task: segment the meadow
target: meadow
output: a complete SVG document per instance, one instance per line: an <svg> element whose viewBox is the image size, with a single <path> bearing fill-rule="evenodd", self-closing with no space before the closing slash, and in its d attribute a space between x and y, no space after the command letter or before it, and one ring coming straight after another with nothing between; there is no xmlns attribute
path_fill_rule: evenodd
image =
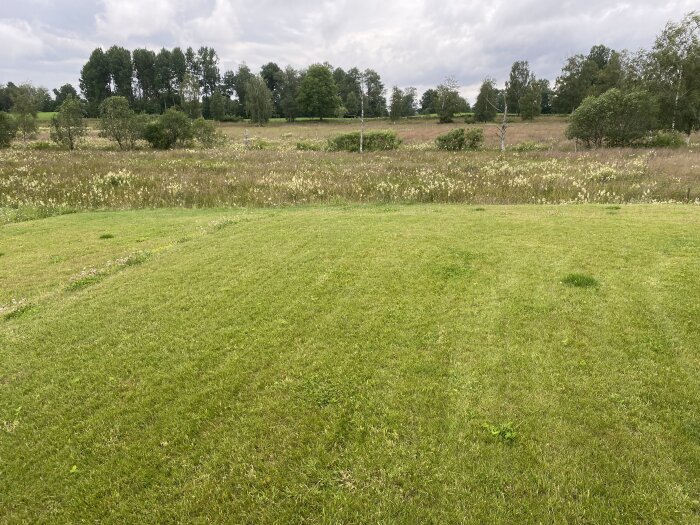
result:
<svg viewBox="0 0 700 525"><path fill-rule="evenodd" d="M356 127L358 123L342 121L287 123L276 122L260 129L240 123L222 125L219 132L227 139L214 149L187 149L159 152L144 148L133 151L119 151L93 129L87 141L75 152L60 151L47 142L48 130L43 127L39 139L0 152L0 221L5 222L78 210L178 207L213 207L278 206L307 204L380 203L554 204L577 203L700 203L700 154L695 146L672 149L639 149L579 150L564 138L565 119L551 116L532 123L515 121L509 129L509 151L498 152L493 126L483 126L486 141L483 150L472 152L446 152L435 149L434 137L465 123L440 126L425 118L394 125L385 120L369 121L367 129L394 129L403 142L398 150L363 154L297 150L299 141L323 146L329 137Z"/></svg>
<svg viewBox="0 0 700 525"><path fill-rule="evenodd" d="M440 152L433 139L453 126L418 119L393 126L404 142L398 151L362 154L296 150L297 141L319 141L353 127L345 121L274 123L260 129L233 122L220 127L229 140L212 149L118 151L94 132L80 150L68 154L45 144L45 127L37 141L0 151L0 523L700 523L700 155L696 148L579 150L563 138L564 118L512 123L510 151L498 153L491 127L482 152ZM390 129L388 121L370 121L368 129Z"/></svg>

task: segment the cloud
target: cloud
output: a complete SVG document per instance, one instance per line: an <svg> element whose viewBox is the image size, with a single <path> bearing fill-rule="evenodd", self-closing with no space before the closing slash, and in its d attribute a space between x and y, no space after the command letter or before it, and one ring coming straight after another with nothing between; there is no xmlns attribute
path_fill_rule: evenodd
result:
<svg viewBox="0 0 700 525"><path fill-rule="evenodd" d="M482 79L489 75L503 83L514 60L528 60L537 75L554 81L568 55L587 52L592 45L601 43L617 49L648 47L667 21L698 7L697 0L637 0L633 1L585 0L492 0L487 3L475 0L386 0L380 3L373 0L255 0L147 0L73 0L70 10L57 0L8 0L2 11L8 18L0 20L0 82L19 71L38 82L53 86L68 81L76 83L80 68L93 47L117 44L132 49L138 47L212 46L219 53L222 69L232 69L244 61L254 69L269 61L301 67L324 60L341 67L373 68L380 73L387 87L412 85L423 90L453 75L464 87L464 93L473 98Z"/></svg>

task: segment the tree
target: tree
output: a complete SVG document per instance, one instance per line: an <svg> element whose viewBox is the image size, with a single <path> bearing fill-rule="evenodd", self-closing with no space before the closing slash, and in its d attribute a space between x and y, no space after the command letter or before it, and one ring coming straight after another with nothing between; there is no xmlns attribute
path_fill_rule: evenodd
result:
<svg viewBox="0 0 700 525"><path fill-rule="evenodd" d="M404 117L408 117L416 115L417 92L416 88L412 87L407 87L403 92L401 115Z"/></svg>
<svg viewBox="0 0 700 525"><path fill-rule="evenodd" d="M489 122L495 119L497 112L496 102L498 95L494 80L487 78L482 84L474 106L474 117L477 122Z"/></svg>
<svg viewBox="0 0 700 525"><path fill-rule="evenodd" d="M600 146L604 144L611 146L626 146L632 144L645 136L656 127L657 106L651 94L643 90L635 90L627 92L614 88L597 97L587 97L571 116L571 120L567 132L567 137L582 141L588 146Z"/></svg>
<svg viewBox="0 0 700 525"><path fill-rule="evenodd" d="M124 97L128 100L133 100L132 83L133 69L131 52L123 47L111 46L105 54L105 58L108 65L110 81L110 93L116 95Z"/></svg>
<svg viewBox="0 0 700 525"><path fill-rule="evenodd" d="M690 75L697 74L698 69L697 62L700 56L700 14L692 12L687 14L680 23L669 22L657 39L649 56L648 75L651 81L651 86L659 95L661 110L661 115L664 124L675 130L681 113L688 115L693 113L692 104L698 99L697 84Z"/></svg>
<svg viewBox="0 0 700 525"><path fill-rule="evenodd" d="M159 100L159 108L166 109L176 103L175 96L175 88L176 82L175 77L175 73L172 66L172 52L163 47L158 53L155 58L154 66L155 70L154 75L154 90Z"/></svg>
<svg viewBox="0 0 700 525"><path fill-rule="evenodd" d="M239 66L233 78L233 84L240 106L241 116L245 116L246 108L246 88L253 75L251 71L245 63Z"/></svg>
<svg viewBox="0 0 700 525"><path fill-rule="evenodd" d="M436 88L436 108L438 117L440 123L452 122L453 114L459 111L461 103L458 90L459 86L457 82L451 78L447 78L443 83Z"/></svg>
<svg viewBox="0 0 700 525"><path fill-rule="evenodd" d="M72 96L78 99L78 94L75 88L70 84L64 84L58 89L53 89L55 100L55 106L58 107L65 101L68 96Z"/></svg>
<svg viewBox="0 0 700 525"><path fill-rule="evenodd" d="M420 112L425 115L429 115L437 113L436 107L436 103L437 93L435 89L430 88L424 92L421 98L420 105Z"/></svg>
<svg viewBox="0 0 700 525"><path fill-rule="evenodd" d="M392 89L392 94L390 102L390 107L389 116L392 121L398 121L403 115L403 100L404 94L402 90L395 86Z"/></svg>
<svg viewBox="0 0 700 525"><path fill-rule="evenodd" d="M91 54L87 62L81 70L80 83L80 88L87 103L88 114L91 116L97 115L100 103L111 94L110 87L111 78L109 64L107 57L101 48L96 48Z"/></svg>
<svg viewBox="0 0 700 525"><path fill-rule="evenodd" d="M297 101L300 111L308 116L321 118L333 116L340 103L335 84L331 71L326 65L318 64L314 64L308 68L301 82Z"/></svg>
<svg viewBox="0 0 700 525"><path fill-rule="evenodd" d="M136 81L137 97L139 101L139 108L144 111L156 112L159 106L157 99L158 95L158 89L156 79L156 56L155 52L145 49L135 49L133 52L133 68Z"/></svg>
<svg viewBox="0 0 700 525"><path fill-rule="evenodd" d="M529 65L527 61L515 61L512 66L506 90L506 98L507 104L511 111L520 115L520 109L519 102L532 82L533 76L529 69Z"/></svg>
<svg viewBox="0 0 700 525"><path fill-rule="evenodd" d="M15 121L13 117L4 111L0 111L0 148L5 148L9 146L12 140L15 136L17 130L17 126Z"/></svg>
<svg viewBox="0 0 700 525"><path fill-rule="evenodd" d="M576 55L569 58L562 70L562 74L556 79L555 88L555 95L553 101L553 110L557 113L569 113L573 112L588 94L590 88L593 84L599 72L599 68L596 62L582 55Z"/></svg>
<svg viewBox="0 0 700 525"><path fill-rule="evenodd" d="M530 80L518 102L521 116L523 120L532 120L541 114L542 106L542 85L533 75Z"/></svg>
<svg viewBox="0 0 700 525"><path fill-rule="evenodd" d="M100 121L101 135L116 142L121 150L128 149L133 149L135 143L143 134L142 121L138 119L134 112L130 107L127 98L120 96L113 96L104 100L100 106Z"/></svg>
<svg viewBox="0 0 700 525"><path fill-rule="evenodd" d="M246 100L247 110L252 122L259 126L261 126L268 122L273 110L272 95L261 75L251 77L246 87Z"/></svg>
<svg viewBox="0 0 700 525"><path fill-rule="evenodd" d="M14 95L13 100L12 113L14 114L17 130L22 136L24 142L29 138L35 135L37 130L37 102L33 95L32 85L24 84L18 88Z"/></svg>
<svg viewBox="0 0 700 525"><path fill-rule="evenodd" d="M300 75L293 67L287 66L278 80L279 102L281 114L287 121L292 122L295 120L299 113L297 101L300 85Z"/></svg>
<svg viewBox="0 0 700 525"><path fill-rule="evenodd" d="M387 104L385 96L385 88L378 73L371 69L366 69L362 75L365 86L365 108L366 116L371 117L384 117L387 113Z"/></svg>
<svg viewBox="0 0 700 525"><path fill-rule="evenodd" d="M210 102L209 107L210 116L215 120L222 121L225 115L226 109L226 100L219 89L218 89L213 92Z"/></svg>
<svg viewBox="0 0 700 525"><path fill-rule="evenodd" d="M181 106L184 112L191 118L196 118L201 116L201 111L200 92L199 81L189 72L185 74L180 89Z"/></svg>
<svg viewBox="0 0 700 525"><path fill-rule="evenodd" d="M199 76L198 80L202 90L202 95L205 100L208 100L217 88L220 81L220 71L218 65L219 60L216 52L213 48L205 47L200 47L197 53L197 63Z"/></svg>
<svg viewBox="0 0 700 525"><path fill-rule="evenodd" d="M275 62L270 62L262 66L260 75L264 80L272 96L274 109L273 114L277 115L281 115L280 100L280 83L284 74L281 68Z"/></svg>
<svg viewBox="0 0 700 525"><path fill-rule="evenodd" d="M70 96L62 103L57 114L52 117L50 135L52 140L62 146L67 147L70 151L74 150L77 143L86 133L86 128L83 115L83 110L79 101L76 97Z"/></svg>

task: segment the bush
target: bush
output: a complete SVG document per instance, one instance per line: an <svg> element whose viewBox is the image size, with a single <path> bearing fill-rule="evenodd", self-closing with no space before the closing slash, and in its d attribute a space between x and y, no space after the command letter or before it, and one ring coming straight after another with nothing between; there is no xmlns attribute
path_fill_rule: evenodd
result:
<svg viewBox="0 0 700 525"><path fill-rule="evenodd" d="M15 137L17 130L17 125L15 119L10 115L4 112L0 112L0 148L9 147L13 138Z"/></svg>
<svg viewBox="0 0 700 525"><path fill-rule="evenodd" d="M364 133L363 144L363 151L380 151L393 150L398 148L401 142L394 131L372 131ZM342 151L359 152L360 148L360 132L352 132L339 135L328 140L328 149L331 151Z"/></svg>
<svg viewBox="0 0 700 525"><path fill-rule="evenodd" d="M479 128L473 128L466 131L465 136L466 141L465 148L469 150L475 150L480 149L483 145L484 140L484 136L483 129Z"/></svg>
<svg viewBox="0 0 700 525"><path fill-rule="evenodd" d="M551 149L550 148L549 144L530 141L525 141L511 147L511 151L522 152L543 151Z"/></svg>
<svg viewBox="0 0 700 525"><path fill-rule="evenodd" d="M210 148L215 146L220 139L214 123L203 118L200 117L192 122L192 132L195 139L205 148Z"/></svg>
<svg viewBox="0 0 700 525"><path fill-rule="evenodd" d="M316 141L307 140L303 140L296 143L296 149L300 151L321 151L324 149L324 145L322 142Z"/></svg>
<svg viewBox="0 0 700 525"><path fill-rule="evenodd" d="M457 128L436 138L436 145L439 150L456 151L462 150L465 146L466 142L465 130L462 128Z"/></svg>
<svg viewBox="0 0 700 525"><path fill-rule="evenodd" d="M129 149L133 149L137 140L143 138L144 131L146 123L143 117L137 116L130 107L127 98L120 96L112 96L104 100L99 107L101 136L107 138L116 142L121 150Z"/></svg>
<svg viewBox="0 0 700 525"><path fill-rule="evenodd" d="M58 111L53 117L51 123L50 136L53 141L60 146L66 147L72 152L87 131L83 115L83 109L78 99L71 95L64 100Z"/></svg>
<svg viewBox="0 0 700 525"><path fill-rule="evenodd" d="M149 123L146 127L144 133L144 137L155 149L170 149L177 145L182 145L193 138L192 122L186 114L181 111L171 108L164 113L155 121Z"/></svg>
<svg viewBox="0 0 700 525"><path fill-rule="evenodd" d="M471 114L466 114L464 118L464 123L468 124L472 124L476 123L476 119L474 114L473 113Z"/></svg>
<svg viewBox="0 0 700 525"><path fill-rule="evenodd" d="M685 139L681 133L672 131L657 131L649 136L645 141L644 145L648 147L659 148L677 148L682 147L685 143Z"/></svg>
<svg viewBox="0 0 700 525"><path fill-rule="evenodd" d="M566 132L567 138L581 140L588 146L626 146L634 144L644 138L650 130L655 127L657 108L651 95L645 91L631 91L626 93L614 88L597 97L587 97L571 116L571 120Z"/></svg>

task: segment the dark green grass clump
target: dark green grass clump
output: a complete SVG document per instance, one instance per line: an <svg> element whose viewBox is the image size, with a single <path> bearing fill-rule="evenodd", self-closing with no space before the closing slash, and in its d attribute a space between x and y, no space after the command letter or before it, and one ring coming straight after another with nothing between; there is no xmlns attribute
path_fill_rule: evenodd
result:
<svg viewBox="0 0 700 525"><path fill-rule="evenodd" d="M562 283L567 286L583 288L594 287L598 286L598 281L592 277L584 274L578 273L573 273L566 276L562 279Z"/></svg>
<svg viewBox="0 0 700 525"><path fill-rule="evenodd" d="M106 233L99 236L100 239L110 239L114 238L114 235L110 233Z"/></svg>

